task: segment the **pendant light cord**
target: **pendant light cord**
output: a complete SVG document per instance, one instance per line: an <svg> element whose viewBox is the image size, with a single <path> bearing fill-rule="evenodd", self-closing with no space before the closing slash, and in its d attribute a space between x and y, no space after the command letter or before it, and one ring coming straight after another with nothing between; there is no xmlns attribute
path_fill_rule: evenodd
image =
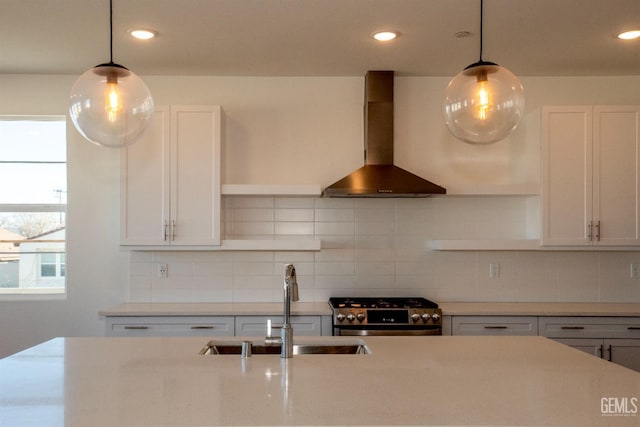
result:
<svg viewBox="0 0 640 427"><path fill-rule="evenodd" d="M110 28L110 64L113 64L113 1L111 0L109 2L109 12L110 18L109 22Z"/></svg>
<svg viewBox="0 0 640 427"><path fill-rule="evenodd" d="M479 62L483 62L482 55L483 57L483 0L480 0L480 49Z"/></svg>

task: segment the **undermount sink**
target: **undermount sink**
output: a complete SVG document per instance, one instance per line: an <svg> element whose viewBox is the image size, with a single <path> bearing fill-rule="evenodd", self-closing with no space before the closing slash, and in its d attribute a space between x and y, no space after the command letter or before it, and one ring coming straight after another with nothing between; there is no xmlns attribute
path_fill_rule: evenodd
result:
<svg viewBox="0 0 640 427"><path fill-rule="evenodd" d="M323 343L293 344L293 355L321 354L325 355L330 354L368 354L369 351L364 343L360 342L354 343L335 343L327 344ZM242 351L242 343L232 343L211 341L200 351L200 355L241 355ZM280 355L281 351L281 346L277 344L252 343L251 350L252 355Z"/></svg>

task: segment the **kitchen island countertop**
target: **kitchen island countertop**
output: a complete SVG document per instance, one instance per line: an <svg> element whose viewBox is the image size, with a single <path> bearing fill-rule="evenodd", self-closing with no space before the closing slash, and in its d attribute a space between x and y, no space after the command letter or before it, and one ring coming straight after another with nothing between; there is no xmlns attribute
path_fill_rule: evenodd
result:
<svg viewBox="0 0 640 427"><path fill-rule="evenodd" d="M640 425L640 374L541 337L366 337L362 339L372 353L365 355L296 355L291 359L258 355L245 359L235 356L204 356L198 354L209 339L201 337L163 338L58 338L0 360L0 426L210 426L227 425L403 425L636 426ZM361 338L338 337L303 337L298 342L353 341ZM228 337L215 340L239 342L239 337Z"/></svg>

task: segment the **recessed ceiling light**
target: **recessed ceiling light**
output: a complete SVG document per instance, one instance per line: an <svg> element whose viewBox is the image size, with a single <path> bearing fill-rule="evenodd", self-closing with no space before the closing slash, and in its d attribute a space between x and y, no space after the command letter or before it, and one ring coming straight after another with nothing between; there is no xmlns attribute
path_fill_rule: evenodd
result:
<svg viewBox="0 0 640 427"><path fill-rule="evenodd" d="M133 37L137 39L144 40L152 39L152 38L156 37L157 33L156 31L145 29L131 29L133 30L129 30L129 34Z"/></svg>
<svg viewBox="0 0 640 427"><path fill-rule="evenodd" d="M373 32L371 36L375 39L379 41L389 41L394 39L398 37L399 33L394 31L381 31L377 32Z"/></svg>
<svg viewBox="0 0 640 427"><path fill-rule="evenodd" d="M626 40L630 40L640 38L640 30L630 30L632 31L628 31L620 33L617 37L620 39Z"/></svg>

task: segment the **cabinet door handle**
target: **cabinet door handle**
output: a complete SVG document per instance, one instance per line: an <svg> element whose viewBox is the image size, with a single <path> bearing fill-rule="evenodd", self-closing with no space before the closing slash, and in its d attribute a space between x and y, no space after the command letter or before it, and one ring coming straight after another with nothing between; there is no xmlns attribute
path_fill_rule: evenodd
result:
<svg viewBox="0 0 640 427"><path fill-rule="evenodd" d="M630 326L626 329L631 330L640 330L640 326Z"/></svg>
<svg viewBox="0 0 640 427"><path fill-rule="evenodd" d="M508 326L502 325L486 325L485 324L484 329L508 329Z"/></svg>
<svg viewBox="0 0 640 427"><path fill-rule="evenodd" d="M612 362L612 345L609 345L607 349L608 351L608 361Z"/></svg>
<svg viewBox="0 0 640 427"><path fill-rule="evenodd" d="M595 237L596 241L600 242L601 230L601 222L598 220L596 223L595 227L596 229Z"/></svg>
<svg viewBox="0 0 640 427"><path fill-rule="evenodd" d="M598 353L598 357L602 358L603 356L603 345L601 345L603 344L599 345L597 351Z"/></svg>
<svg viewBox="0 0 640 427"><path fill-rule="evenodd" d="M167 241L167 237L168 235L167 231L169 226L168 221L166 221L164 222L163 235L163 241Z"/></svg>
<svg viewBox="0 0 640 427"><path fill-rule="evenodd" d="M176 228L175 220L171 220L171 240L174 241L176 236L175 230Z"/></svg>
<svg viewBox="0 0 640 427"><path fill-rule="evenodd" d="M587 230L588 232L587 236L589 241L592 241L593 239L593 221L590 221L587 226Z"/></svg>
<svg viewBox="0 0 640 427"><path fill-rule="evenodd" d="M212 325L195 325L190 327L193 330L207 330L214 329L214 326Z"/></svg>
<svg viewBox="0 0 640 427"><path fill-rule="evenodd" d="M564 330L583 330L586 328L583 326L561 326L561 329Z"/></svg>
<svg viewBox="0 0 640 427"><path fill-rule="evenodd" d="M124 329L127 330L146 330L150 328L148 326L138 325L130 325L128 326L124 326Z"/></svg>

